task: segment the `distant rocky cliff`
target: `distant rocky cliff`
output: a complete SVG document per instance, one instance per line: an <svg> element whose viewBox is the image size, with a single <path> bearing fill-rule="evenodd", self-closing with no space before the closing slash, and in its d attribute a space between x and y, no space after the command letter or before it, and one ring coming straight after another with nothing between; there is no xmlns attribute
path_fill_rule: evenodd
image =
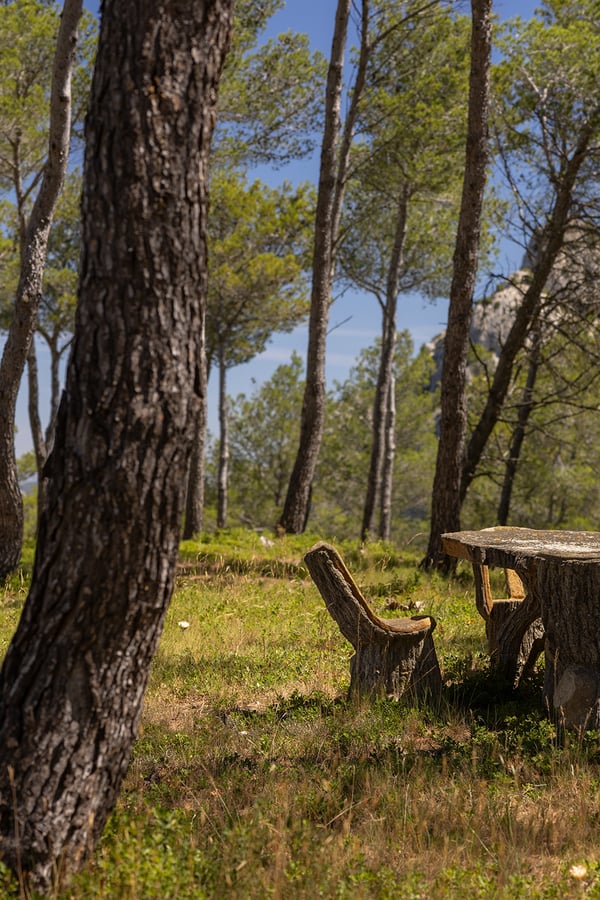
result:
<svg viewBox="0 0 600 900"><path fill-rule="evenodd" d="M511 277L510 282L490 296L475 303L470 332L471 342L482 347L497 357L513 323L515 312L520 302L530 274L526 269L516 271ZM436 387L441 377L445 332L442 332L426 345L437 366L432 381L432 390Z"/></svg>

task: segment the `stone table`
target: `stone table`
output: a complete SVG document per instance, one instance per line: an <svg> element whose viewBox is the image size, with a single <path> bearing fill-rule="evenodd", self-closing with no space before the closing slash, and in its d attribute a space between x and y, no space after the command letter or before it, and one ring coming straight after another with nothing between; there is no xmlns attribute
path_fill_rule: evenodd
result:
<svg viewBox="0 0 600 900"><path fill-rule="evenodd" d="M487 567L500 567L517 572L525 588L522 599L510 597L508 602L514 604L498 618L503 620L495 635L501 667L509 674L527 663L523 657L532 627L542 636L536 621L541 618L545 656L544 698L550 713L568 726L577 728L600 729L600 532L534 530L526 528L495 527L476 531L453 532L442 535L443 548L448 555L470 561L483 578ZM485 606L485 591L479 590L478 608Z"/></svg>

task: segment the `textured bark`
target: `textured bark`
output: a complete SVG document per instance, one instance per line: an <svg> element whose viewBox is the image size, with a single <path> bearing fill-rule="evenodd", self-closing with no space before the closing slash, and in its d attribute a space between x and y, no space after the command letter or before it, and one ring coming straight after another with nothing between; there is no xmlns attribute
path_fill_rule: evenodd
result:
<svg viewBox="0 0 600 900"><path fill-rule="evenodd" d="M327 80L325 123L322 145L314 240L312 285L305 389L302 408L300 441L279 525L285 533L303 533L308 516L311 489L321 444L325 418L325 354L334 265L335 241L334 227L338 161L337 156L340 128L343 66L351 2L347 0L338 0L334 33Z"/></svg>
<svg viewBox="0 0 600 900"><path fill-rule="evenodd" d="M21 260L14 315L7 336L0 364L0 579L19 563L23 533L23 505L18 483L14 443L14 428L17 397L34 330L41 292L49 232L56 204L63 182L68 160L71 120L71 76L77 41L77 30L82 10L82 0L65 0L57 42L52 79L48 155L40 188L27 227L21 219Z"/></svg>
<svg viewBox="0 0 600 900"><path fill-rule="evenodd" d="M547 560L536 568L535 587L542 604L542 617L546 634L546 674L544 686L545 698L549 710L557 719L570 728L600 730L600 590L600 557L594 565L583 561L573 561L566 565L562 559Z"/></svg>
<svg viewBox="0 0 600 900"><path fill-rule="evenodd" d="M460 527L461 479L467 427L466 375L472 307L479 253L481 217L489 154L487 125L489 101L489 78L492 39L491 0L472 0L471 63L465 172L454 258L448 318L444 347L441 388L441 412L439 442L432 497L430 532L427 553L424 563L427 567L439 567L448 571L454 568L455 562L442 554L441 537L442 532L457 531Z"/></svg>
<svg viewBox="0 0 600 900"><path fill-rule="evenodd" d="M231 2L224 0L170 4L148 0L105 0L86 136L83 211L83 251L74 342L58 416L54 448L47 463L49 481L30 593L0 674L0 831L4 863L23 870L32 885L48 891L53 874L75 870L99 837L125 774L138 723L150 666L172 590L190 449L190 427L200 404L199 350L206 284L206 171L218 79L231 26Z"/></svg>
<svg viewBox="0 0 600 900"><path fill-rule="evenodd" d="M203 409L199 414L199 420L194 433L193 444L187 483L186 506L185 519L182 538L188 540L199 534L203 529L204 517L205 454L206 444L206 409L204 403Z"/></svg>
<svg viewBox="0 0 600 900"><path fill-rule="evenodd" d="M432 635L436 623L432 617L417 617L394 620L382 619L373 613L334 547L319 542L306 553L305 560L310 573L340 631L356 650L350 664L351 674L350 694L371 696L388 695L396 699L407 698L419 701L439 699L442 685L440 671Z"/></svg>

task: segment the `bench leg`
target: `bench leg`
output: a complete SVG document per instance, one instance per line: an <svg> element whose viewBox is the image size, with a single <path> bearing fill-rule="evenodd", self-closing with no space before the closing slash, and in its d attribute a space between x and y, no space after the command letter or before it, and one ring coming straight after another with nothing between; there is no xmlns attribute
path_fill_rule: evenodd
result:
<svg viewBox="0 0 600 900"><path fill-rule="evenodd" d="M351 681L350 695L371 696L381 695L391 697L397 700L404 699L419 702L438 702L441 694L442 684L441 673L431 630L412 635L391 636L388 640L359 645L350 662Z"/></svg>

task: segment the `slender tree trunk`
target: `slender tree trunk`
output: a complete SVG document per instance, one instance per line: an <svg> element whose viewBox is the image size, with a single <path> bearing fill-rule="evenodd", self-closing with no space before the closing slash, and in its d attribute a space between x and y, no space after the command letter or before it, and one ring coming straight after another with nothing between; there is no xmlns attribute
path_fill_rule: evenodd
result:
<svg viewBox="0 0 600 900"><path fill-rule="evenodd" d="M38 473L41 471L46 461L46 444L39 412L39 383L37 359L35 341L31 340L27 361L28 377L28 413Z"/></svg>
<svg viewBox="0 0 600 900"><path fill-rule="evenodd" d="M397 341L396 317L398 292L403 262L403 254L406 235L409 189L405 183L399 198L394 241L388 271L385 301L383 307L383 318L380 362L373 411L371 456L361 531L361 540L365 541L373 533L377 498L380 494L382 487L382 477L386 447L386 434L390 395L390 385L394 376L394 358Z"/></svg>
<svg viewBox="0 0 600 900"><path fill-rule="evenodd" d="M39 412L39 388L38 371L35 340L31 340L27 362L28 384L28 411L38 475L37 480L37 516L38 522L43 507L45 494L45 480L43 471L47 455L47 448Z"/></svg>
<svg viewBox="0 0 600 900"><path fill-rule="evenodd" d="M481 219L489 153L488 136L489 79L492 37L491 0L472 0L471 63L465 172L456 242L442 373L440 434L433 488L429 543L424 564L428 567L437 566L446 570L452 570L457 562L442 554L441 533L460 530L461 482L467 423L466 388L466 371L473 298L479 254Z"/></svg>
<svg viewBox="0 0 600 900"><path fill-rule="evenodd" d="M0 364L0 579L18 564L21 552L23 532L23 509L17 474L14 444L14 427L17 396L34 331L41 290L49 232L57 200L61 189L68 160L71 119L71 76L77 40L77 30L82 10L82 0L65 0L60 25L54 61L51 95L48 157L42 181L21 246L20 275L15 304L15 312L7 336Z"/></svg>
<svg viewBox="0 0 600 900"><path fill-rule="evenodd" d="M60 400L61 385L60 384L60 361L64 349L59 351L55 343L49 345L51 357L51 394L50 411L46 433L46 443L49 447L52 442L52 434Z"/></svg>
<svg viewBox="0 0 600 900"><path fill-rule="evenodd" d="M325 352L337 246L345 187L347 182L350 152L359 103L364 87L367 62L370 50L368 40L369 1L362 0L361 50L349 110L342 134L340 129L343 80L343 66L351 4L350 0L338 0L334 32L327 80L325 122L322 142L313 257L312 287L305 389L301 417L300 441L279 524L280 530L290 533L303 533L308 521L313 481L323 436L325 417Z"/></svg>
<svg viewBox="0 0 600 900"><path fill-rule="evenodd" d="M186 510L183 534L183 540L189 540L202 531L204 523L204 494L205 472L205 439L206 431L205 424L199 424L196 433L192 451L188 476L186 500Z"/></svg>
<svg viewBox="0 0 600 900"><path fill-rule="evenodd" d="M534 390L540 362L540 336L539 331L534 334L530 354L526 382L518 409L517 422L511 439L497 516L499 525L507 525L513 487L523 443L525 438L528 421L534 405Z"/></svg>
<svg viewBox="0 0 600 900"><path fill-rule="evenodd" d="M396 427L395 377L393 372L389 387L389 394L387 408L385 446L382 479L380 511L379 537L383 540L388 542L391 538L393 488L393 476L396 446L396 439L395 435Z"/></svg>
<svg viewBox="0 0 600 900"><path fill-rule="evenodd" d="M202 531L204 524L204 507L206 432L206 413L205 408L198 416L199 421L195 433L195 437L193 445L187 482L186 509L183 533L183 539L187 540L191 539Z"/></svg>
<svg viewBox="0 0 600 900"><path fill-rule="evenodd" d="M219 348L219 425L220 429L219 448L219 460L217 486L217 528L226 528L227 516L228 484L229 470L229 426L226 387L226 368L223 344Z"/></svg>
<svg viewBox="0 0 600 900"><path fill-rule="evenodd" d="M464 459L460 488L462 501L473 478L488 440L497 422L510 384L514 362L527 337L532 324L540 313L543 294L549 276L563 246L565 234L569 224L574 190L579 172L588 152L591 140L596 133L599 111L595 112L582 130L574 152L564 167L563 177L556 190L556 196L548 224L540 241L540 249L535 260L532 280L517 311L513 324L503 346L484 408L469 441ZM447 531L459 529L447 527Z"/></svg>
<svg viewBox="0 0 600 900"><path fill-rule="evenodd" d="M86 136L80 285L73 346L57 422L54 448L46 464L49 476L47 499L41 519L31 589L0 675L0 828L3 862L15 870L22 868L30 885L48 892L53 877L77 869L99 837L123 779L137 729L149 671L172 590L191 445L190 422L198 415L200 342L206 291L206 201L207 164L219 75L231 27L231 0L199 0L167 5L157 0L105 0Z"/></svg>
<svg viewBox="0 0 600 900"><path fill-rule="evenodd" d="M202 531L204 522L205 478L206 445L207 433L207 375L205 333L201 335L202 342L200 356L199 372L201 401L197 422L194 429L194 438L187 484L186 510L183 534L183 539L190 539Z"/></svg>

